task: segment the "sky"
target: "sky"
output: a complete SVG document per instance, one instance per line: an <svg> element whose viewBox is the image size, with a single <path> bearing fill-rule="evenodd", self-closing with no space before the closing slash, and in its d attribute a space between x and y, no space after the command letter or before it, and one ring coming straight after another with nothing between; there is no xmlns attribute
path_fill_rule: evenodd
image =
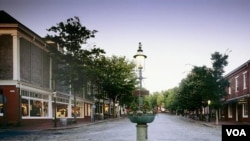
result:
<svg viewBox="0 0 250 141"><path fill-rule="evenodd" d="M143 51L147 58L145 62L145 69L142 73L143 77L142 87L148 89L151 93L164 91L178 86L182 79L184 79L194 66L203 66L212 67L211 60L211 54L217 51L223 54L229 54L228 60L229 64L225 68L225 74L229 73L250 59L250 0L24 0L20 1L12 0L0 0L0 9L8 13L20 22L42 37L49 33L45 30L58 23L75 16L79 17L82 25L87 27L90 30L97 30L96 37L88 41L87 45L82 46L86 48L96 46L105 50L107 56L125 56L127 59L132 60L138 49L139 42L141 42Z"/></svg>

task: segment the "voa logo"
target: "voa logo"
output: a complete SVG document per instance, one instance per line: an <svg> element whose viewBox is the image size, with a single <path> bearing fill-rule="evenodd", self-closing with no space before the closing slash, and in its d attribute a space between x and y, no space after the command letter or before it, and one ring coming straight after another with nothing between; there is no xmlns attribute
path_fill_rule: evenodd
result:
<svg viewBox="0 0 250 141"><path fill-rule="evenodd" d="M236 140L245 141L249 141L250 131L250 125L222 125L222 141L227 141L231 139Z"/></svg>
<svg viewBox="0 0 250 141"><path fill-rule="evenodd" d="M230 135L235 136L246 136L246 133L244 129L226 129L226 132L228 136L232 136Z"/></svg>

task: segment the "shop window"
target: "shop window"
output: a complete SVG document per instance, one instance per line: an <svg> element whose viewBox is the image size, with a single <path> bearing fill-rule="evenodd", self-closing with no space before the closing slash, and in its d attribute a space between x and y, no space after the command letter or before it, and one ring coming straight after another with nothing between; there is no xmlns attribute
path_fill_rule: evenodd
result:
<svg viewBox="0 0 250 141"><path fill-rule="evenodd" d="M29 97L29 92L26 90L21 90L22 97L23 96Z"/></svg>
<svg viewBox="0 0 250 141"><path fill-rule="evenodd" d="M21 102L21 106L22 110L21 112L23 117L48 117L48 97L50 96L39 93L26 90L21 90L22 99ZM34 100L35 99L37 100Z"/></svg>
<svg viewBox="0 0 250 141"><path fill-rule="evenodd" d="M96 103L95 113L102 113L103 109L103 107L102 103Z"/></svg>
<svg viewBox="0 0 250 141"><path fill-rule="evenodd" d="M104 114L108 114L109 116L110 112L109 109L110 111L110 109L108 104L105 104L104 107Z"/></svg>
<svg viewBox="0 0 250 141"><path fill-rule="evenodd" d="M43 102L43 107L42 116L47 117L48 117L48 102Z"/></svg>
<svg viewBox="0 0 250 141"><path fill-rule="evenodd" d="M68 117L68 114L67 105L61 104L57 104L57 117L60 118Z"/></svg>
<svg viewBox="0 0 250 141"><path fill-rule="evenodd" d="M21 103L22 109L22 116L29 116L29 104L27 99L22 99L22 105Z"/></svg>
<svg viewBox="0 0 250 141"><path fill-rule="evenodd" d="M30 116L42 116L42 102L35 100L30 100Z"/></svg>
<svg viewBox="0 0 250 141"><path fill-rule="evenodd" d="M92 105L88 104L88 116L91 116L91 106Z"/></svg>
<svg viewBox="0 0 250 141"><path fill-rule="evenodd" d="M246 103L245 102L242 106L243 110L242 108L243 112L243 116L244 118L248 118L248 104Z"/></svg>
<svg viewBox="0 0 250 141"><path fill-rule="evenodd" d="M74 106L72 106L72 116L73 118L75 113L76 115L76 117L81 117L81 110L80 109L82 108L78 107L74 108ZM75 112L75 110L76 110L76 111Z"/></svg>
<svg viewBox="0 0 250 141"><path fill-rule="evenodd" d="M27 117L32 116L32 117L37 116L35 117L39 116L44 117L48 117L48 102L43 102L36 100L22 99L21 105L22 111L21 110L22 114L23 117Z"/></svg>

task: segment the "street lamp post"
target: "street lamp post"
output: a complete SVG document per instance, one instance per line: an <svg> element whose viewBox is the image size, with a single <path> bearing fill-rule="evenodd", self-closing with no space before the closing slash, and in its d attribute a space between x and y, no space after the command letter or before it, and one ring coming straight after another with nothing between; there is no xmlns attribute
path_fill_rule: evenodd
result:
<svg viewBox="0 0 250 141"><path fill-rule="evenodd" d="M139 109L140 109L143 103L142 99L141 98L142 82L143 77L142 76L142 69L144 69L144 66L145 60L147 57L147 56L143 54L142 45L143 44L139 43L139 47L137 51L136 55L134 55L134 57L136 61L136 68L138 69L139 73L139 85L140 83L139 88L139 97L138 95Z"/></svg>
<svg viewBox="0 0 250 141"><path fill-rule="evenodd" d="M134 55L134 57L136 61L136 68L138 69L139 73L139 78L138 78L140 83L139 88L138 103L139 101L139 111L140 109L143 104L143 99L141 98L142 84L142 78L143 80L142 73L142 69L144 69L144 66L145 60L147 57L147 56L143 54L142 46L140 42L139 45L139 47L137 51L136 55ZM136 126L137 130L137 141L147 141L148 136L147 133L147 129L148 125L145 123L146 124L142 124L138 122ZM141 116L140 118L142 118Z"/></svg>
<svg viewBox="0 0 250 141"><path fill-rule="evenodd" d="M208 100L208 122L210 122L210 107L209 107L211 103L211 100Z"/></svg>
<svg viewBox="0 0 250 141"><path fill-rule="evenodd" d="M53 91L54 105L54 127L57 127L57 110L56 112L57 108L56 97L56 91Z"/></svg>

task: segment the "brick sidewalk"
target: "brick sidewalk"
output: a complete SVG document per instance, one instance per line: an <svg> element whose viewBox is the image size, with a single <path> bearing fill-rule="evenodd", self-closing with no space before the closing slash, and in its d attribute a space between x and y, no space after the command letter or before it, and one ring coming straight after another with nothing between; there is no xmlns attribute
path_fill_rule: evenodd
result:
<svg viewBox="0 0 250 141"><path fill-rule="evenodd" d="M59 123L57 123L57 127L54 127L54 123L40 123L42 124L32 126L32 125L28 126L24 126L8 127L3 130L23 130L30 131L34 130L38 131L45 130L60 130L72 128L75 128L87 125L97 123L101 121L90 122L92 121L77 121L77 123L75 123L68 125L62 125Z"/></svg>
<svg viewBox="0 0 250 141"><path fill-rule="evenodd" d="M233 121L218 121L218 125L215 120L209 121L211 122L203 121L195 120L190 118L182 117L180 118L184 118L182 119L187 120L194 122L200 123L200 124L212 127L221 127L223 125L250 125L250 123L245 123Z"/></svg>
<svg viewBox="0 0 250 141"><path fill-rule="evenodd" d="M62 130L74 128L78 128L84 126L93 124L97 124L103 122L114 120L116 120L122 118L122 117L119 118L113 118L101 120L91 121L77 121L77 123L75 123L67 125L62 125L59 123L57 123L57 127L54 127L54 123L53 122L49 123L42 123L38 125L32 126L33 125L27 126L12 127L8 127L3 130L12 130L19 131L17 130L33 131L51 130Z"/></svg>

